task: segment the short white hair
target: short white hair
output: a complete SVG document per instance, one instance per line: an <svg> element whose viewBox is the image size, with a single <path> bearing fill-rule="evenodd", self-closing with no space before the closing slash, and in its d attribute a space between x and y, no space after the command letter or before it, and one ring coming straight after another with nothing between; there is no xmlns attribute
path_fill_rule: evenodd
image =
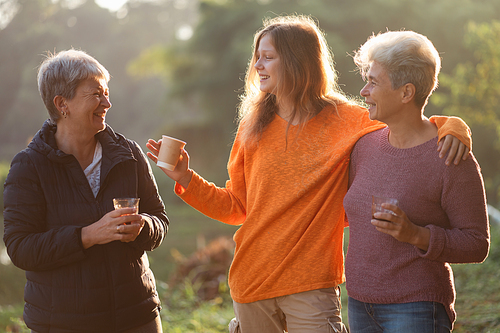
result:
<svg viewBox="0 0 500 333"><path fill-rule="evenodd" d="M68 99L72 99L79 84L84 80L92 78L99 80L104 79L109 82L110 76L108 70L95 59L83 51L72 49L61 51L56 54L48 52L46 58L39 67L37 79L38 83L38 88L42 99L49 113L51 120L55 123L61 116L58 111L53 102L55 96L60 95Z"/></svg>
<svg viewBox="0 0 500 333"><path fill-rule="evenodd" d="M427 37L412 31L389 31L376 35L372 35L360 48L354 55L354 61L361 73L363 77L365 77L372 63L376 62L382 66L387 72L392 84L392 88L396 89L408 83L412 83L416 87L415 102L419 107L425 106L431 94L438 87L438 77L441 67L441 60L439 54L433 44Z"/></svg>

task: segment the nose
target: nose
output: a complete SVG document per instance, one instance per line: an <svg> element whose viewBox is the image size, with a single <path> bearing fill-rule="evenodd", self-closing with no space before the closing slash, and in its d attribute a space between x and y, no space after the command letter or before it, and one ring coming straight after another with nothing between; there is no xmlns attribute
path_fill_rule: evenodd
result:
<svg viewBox="0 0 500 333"><path fill-rule="evenodd" d="M110 101L109 96L103 95L104 99L101 98L101 104L107 109L111 108L112 105Z"/></svg>
<svg viewBox="0 0 500 333"><path fill-rule="evenodd" d="M260 59L257 59L256 64L255 62L254 68L258 69L261 68L262 68L262 63L261 65Z"/></svg>
<svg viewBox="0 0 500 333"><path fill-rule="evenodd" d="M368 83L366 83L364 87L361 89L360 94L361 96L365 97L369 95L369 92L367 86L368 88Z"/></svg>

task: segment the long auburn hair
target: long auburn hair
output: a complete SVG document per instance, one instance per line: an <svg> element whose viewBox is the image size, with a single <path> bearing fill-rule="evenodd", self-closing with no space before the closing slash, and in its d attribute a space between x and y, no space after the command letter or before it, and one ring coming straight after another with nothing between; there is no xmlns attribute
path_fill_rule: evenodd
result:
<svg viewBox="0 0 500 333"><path fill-rule="evenodd" d="M287 128L287 134L291 120L298 120L299 124L303 125L317 114L328 104L336 106L349 101L338 86L336 69L334 69L333 56L327 45L324 35L315 22L310 16L298 15L292 15L265 19L263 26L254 36L253 55L249 63L245 78L245 88L238 111L238 119L240 126L243 121L246 126L238 128L245 143L257 143L267 126L274 118L281 102L286 100L288 104L294 105L291 111L291 119ZM258 60L257 52L260 42L264 35L268 35L279 56L280 62L280 76L277 81L276 94L262 92L259 87L259 75L254 66Z"/></svg>

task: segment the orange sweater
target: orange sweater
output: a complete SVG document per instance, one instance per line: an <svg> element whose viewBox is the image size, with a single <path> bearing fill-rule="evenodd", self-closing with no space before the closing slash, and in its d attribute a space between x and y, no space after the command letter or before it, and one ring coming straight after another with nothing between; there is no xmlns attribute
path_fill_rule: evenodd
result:
<svg viewBox="0 0 500 333"><path fill-rule="evenodd" d="M249 148L243 145L238 134L235 139L228 164L229 180L223 189L208 182L195 173L187 189L176 183L175 191L184 201L207 216L228 224L241 225L234 236L236 248L229 274L229 283L233 300L240 303L247 303L306 291L335 286L344 282L343 232L344 224L343 198L347 190L350 152L358 139L365 134L386 126L378 121L370 121L367 110L357 106L343 105L338 107L338 117L332 106L325 108L304 127L296 140L297 126L290 127L287 147L285 139L287 122L277 116L268 126L257 146Z"/></svg>

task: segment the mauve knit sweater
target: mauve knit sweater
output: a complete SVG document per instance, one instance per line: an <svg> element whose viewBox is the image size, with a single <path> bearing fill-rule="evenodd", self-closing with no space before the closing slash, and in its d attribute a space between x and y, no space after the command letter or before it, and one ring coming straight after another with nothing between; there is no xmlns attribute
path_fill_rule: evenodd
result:
<svg viewBox="0 0 500 333"><path fill-rule="evenodd" d="M446 166L436 150L437 137L423 144L407 149L396 149L388 143L389 127L365 135L357 142L351 155L350 170L350 187L343 201L350 229L349 245L346 260L346 286L349 297L368 303L402 303L422 301L433 301L441 303L445 306L451 322L455 322L456 314L454 309L455 293L452 269L448 263L475 263L484 261L489 251L489 227L483 182L479 165L472 154L458 165ZM398 241L393 237L378 231L371 223L371 195L390 197L399 199L399 206L413 223L430 229L431 233L428 252L424 252L411 244Z"/></svg>

